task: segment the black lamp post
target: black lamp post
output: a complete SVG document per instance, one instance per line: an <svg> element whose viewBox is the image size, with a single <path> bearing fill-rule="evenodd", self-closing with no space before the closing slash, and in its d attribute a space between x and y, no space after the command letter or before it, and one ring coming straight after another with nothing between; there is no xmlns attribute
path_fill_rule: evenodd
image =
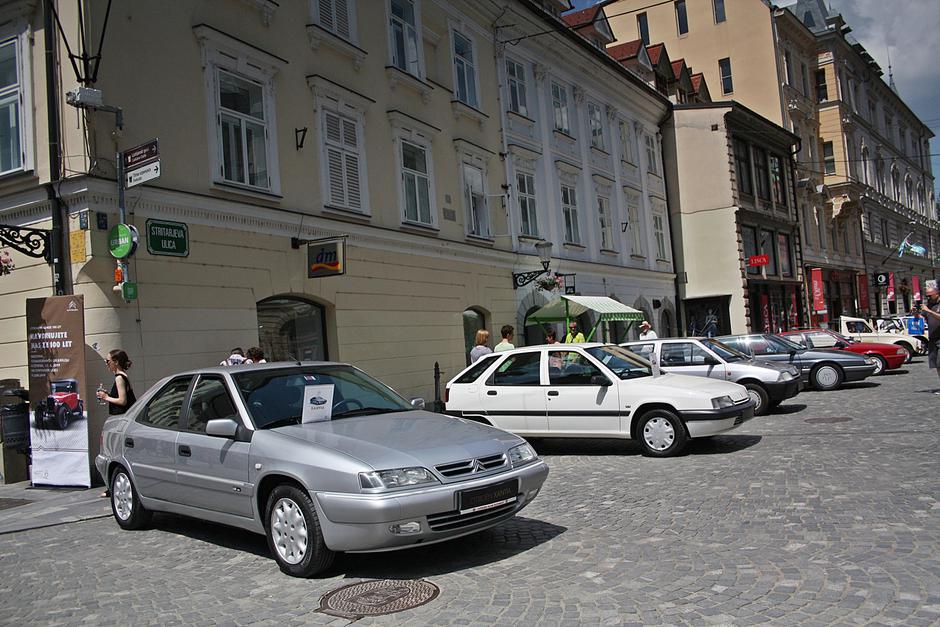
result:
<svg viewBox="0 0 940 627"><path fill-rule="evenodd" d="M513 288L517 289L530 283L540 276L548 273L548 269L551 261L551 251L553 244L545 240L541 240L535 244L535 248L544 269L520 273L513 273Z"/></svg>

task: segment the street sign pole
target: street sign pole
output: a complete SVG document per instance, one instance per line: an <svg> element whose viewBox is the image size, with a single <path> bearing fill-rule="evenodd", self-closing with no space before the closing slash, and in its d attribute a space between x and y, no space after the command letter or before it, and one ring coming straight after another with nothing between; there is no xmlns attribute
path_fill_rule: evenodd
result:
<svg viewBox="0 0 940 627"><path fill-rule="evenodd" d="M119 224L126 224L125 194L125 178L124 157L122 152L117 152L116 157L117 168L118 192ZM130 281L129 268L126 258L118 260L118 264L122 272L122 280L126 282Z"/></svg>

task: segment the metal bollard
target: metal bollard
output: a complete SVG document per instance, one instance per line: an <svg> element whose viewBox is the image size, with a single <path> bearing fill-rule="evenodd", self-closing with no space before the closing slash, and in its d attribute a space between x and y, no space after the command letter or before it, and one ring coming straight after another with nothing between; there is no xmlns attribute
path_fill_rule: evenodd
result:
<svg viewBox="0 0 940 627"><path fill-rule="evenodd" d="M440 369L439 362L435 362L434 367L434 397L433 412L442 413L446 410L444 404L441 399L440 388L441 371Z"/></svg>

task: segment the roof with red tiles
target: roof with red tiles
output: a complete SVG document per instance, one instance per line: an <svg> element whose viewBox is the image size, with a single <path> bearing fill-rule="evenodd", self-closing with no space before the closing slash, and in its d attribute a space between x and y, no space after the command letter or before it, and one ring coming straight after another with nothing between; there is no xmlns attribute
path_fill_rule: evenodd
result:
<svg viewBox="0 0 940 627"><path fill-rule="evenodd" d="M637 57L642 47L642 40L638 39L636 40L607 47L606 50L614 59L620 61Z"/></svg>

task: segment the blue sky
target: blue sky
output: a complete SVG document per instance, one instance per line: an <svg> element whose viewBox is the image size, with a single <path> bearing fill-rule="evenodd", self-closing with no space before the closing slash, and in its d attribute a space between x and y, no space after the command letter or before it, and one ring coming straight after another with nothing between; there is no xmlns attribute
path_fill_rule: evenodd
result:
<svg viewBox="0 0 940 627"><path fill-rule="evenodd" d="M889 55L898 92L905 102L935 134L940 135L940 44L940 4L935 0L827 0L834 11L841 13L856 39L864 46L883 70L887 81ZM934 175L940 175L940 138L934 138L931 143L932 162ZM578 9L595 4L598 0L573 0L572 4ZM788 4L787 0L782 0L780 4Z"/></svg>

